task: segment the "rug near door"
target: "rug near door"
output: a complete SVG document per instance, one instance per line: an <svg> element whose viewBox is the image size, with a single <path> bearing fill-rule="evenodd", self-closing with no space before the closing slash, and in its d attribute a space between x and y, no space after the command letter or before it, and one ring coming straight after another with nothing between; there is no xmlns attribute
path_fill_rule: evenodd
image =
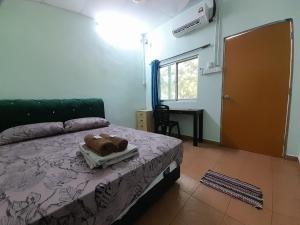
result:
<svg viewBox="0 0 300 225"><path fill-rule="evenodd" d="M263 207L263 196L262 192L260 188L253 185L225 175L215 172L211 170L208 170L205 174L200 181L202 183L205 185L230 196L240 200L253 206L258 209L262 209Z"/></svg>

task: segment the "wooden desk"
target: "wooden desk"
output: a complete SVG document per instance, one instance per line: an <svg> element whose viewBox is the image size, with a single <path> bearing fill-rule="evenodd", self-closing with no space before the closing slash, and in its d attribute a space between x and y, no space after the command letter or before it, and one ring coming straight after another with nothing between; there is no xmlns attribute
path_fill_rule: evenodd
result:
<svg viewBox="0 0 300 225"><path fill-rule="evenodd" d="M203 109L184 109L174 108L170 108L170 111L169 109L170 114L181 114L192 115L193 117L193 145L196 146L197 146L198 142L202 143L203 141Z"/></svg>

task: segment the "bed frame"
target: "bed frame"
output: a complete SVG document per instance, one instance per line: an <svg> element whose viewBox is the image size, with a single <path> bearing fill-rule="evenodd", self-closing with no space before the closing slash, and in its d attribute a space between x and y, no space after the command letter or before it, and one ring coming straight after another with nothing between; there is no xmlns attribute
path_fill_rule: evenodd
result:
<svg viewBox="0 0 300 225"><path fill-rule="evenodd" d="M89 99L84 99L40 100L0 100L0 132L11 127L28 124L46 122L55 122L59 121L63 122L72 119L86 117L100 117L105 118L104 103L102 99L91 98ZM113 223L113 225L128 225L132 223L156 201L160 198L165 191L180 177L180 166L171 172L164 173L164 179L155 185L152 189L139 199L136 203L126 214L122 219Z"/></svg>
<svg viewBox="0 0 300 225"><path fill-rule="evenodd" d="M0 132L11 127L27 124L46 122L54 122L61 121L63 122L68 120L73 119L84 117L101 117L105 118L104 103L102 99L67 99L63 100L0 100Z"/></svg>

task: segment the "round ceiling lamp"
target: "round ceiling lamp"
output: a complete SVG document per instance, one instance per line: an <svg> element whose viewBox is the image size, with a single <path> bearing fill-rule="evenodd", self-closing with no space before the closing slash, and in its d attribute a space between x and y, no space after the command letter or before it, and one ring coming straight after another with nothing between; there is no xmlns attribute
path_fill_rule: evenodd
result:
<svg viewBox="0 0 300 225"><path fill-rule="evenodd" d="M133 3L138 4L145 2L145 0L132 0Z"/></svg>

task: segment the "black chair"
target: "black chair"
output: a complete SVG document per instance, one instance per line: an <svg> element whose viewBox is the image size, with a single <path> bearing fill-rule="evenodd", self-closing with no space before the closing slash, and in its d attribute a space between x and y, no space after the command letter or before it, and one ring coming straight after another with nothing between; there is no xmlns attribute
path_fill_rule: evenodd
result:
<svg viewBox="0 0 300 225"><path fill-rule="evenodd" d="M178 134L177 137L180 138L181 138L179 123L176 121L170 121L170 119L169 106L165 105L159 105L155 107L153 115L154 115L154 119L155 131L156 133L160 133L166 135L172 136L172 130L176 125Z"/></svg>

